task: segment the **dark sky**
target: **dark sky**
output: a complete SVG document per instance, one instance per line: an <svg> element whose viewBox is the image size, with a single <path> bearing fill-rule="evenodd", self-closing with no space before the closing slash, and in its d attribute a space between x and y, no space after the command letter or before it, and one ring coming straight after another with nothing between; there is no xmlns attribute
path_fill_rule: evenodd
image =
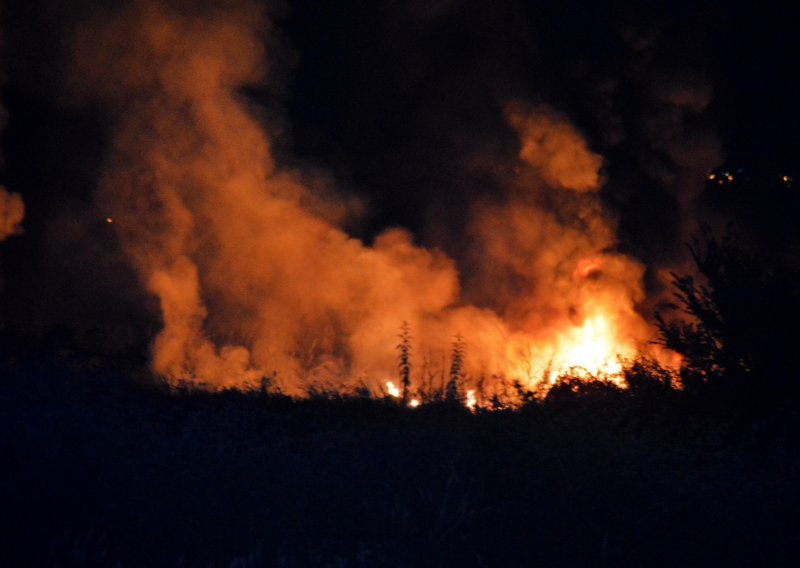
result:
<svg viewBox="0 0 800 568"><path fill-rule="evenodd" d="M787 171L799 169L796 151L800 146L800 110L794 85L797 52L795 23L785 13L770 13L757 4L736 8L725 2L632 3L628 2L401 0L382 2L285 0L273 19L278 32L268 36L275 70L273 82L246 93L266 116L280 116L283 133L276 148L282 161L328 171L342 190L359 196L369 205L364 216L349 229L367 240L388 224L411 227L422 243L442 247L457 257L466 205L478 197L491 196L516 150L516 137L503 120L502 109L512 99L547 104L567 116L585 135L593 150L606 157L603 197L619 218L622 248L657 264L683 246L686 206L702 192L705 171L722 163ZM63 89L64 49L72 27L102 3L15 0L3 5L5 83L1 98L9 116L3 133L4 185L23 196L27 207L25 233L2 244L5 312L36 297L43 313L56 304L67 319L114 304L122 317L131 317L142 297L128 284L133 278L115 253L114 237L92 208L92 197L111 131L100 112L74 103ZM65 296L78 298L63 306Z"/></svg>
<svg viewBox="0 0 800 568"><path fill-rule="evenodd" d="M670 209L676 193L698 190L670 186L659 171L678 175L689 167L670 155L670 146L718 143L720 159L738 166L791 170L797 168L796 151L800 144L800 114L792 88L796 47L793 25L782 13L770 14L754 6L739 8L720 2L673 2L658 4L567 2L440 2L336 3L294 2L282 26L297 54L286 102L293 135L292 153L320 161L335 171L342 182L374 198L377 227L392 222L431 229L425 214L441 220L440 210L459 206L453 196L491 191L475 162L477 156L506 153L515 143L498 112L510 98L545 102L566 113L582 130L597 151L605 156L610 177L605 191L611 204L621 208L623 229L630 228L632 240L646 238L630 219L644 213L643 228L653 226L648 216ZM658 92L683 86L708 93L704 108L671 119ZM652 123L676 130L661 141L652 131ZM707 159L707 169L719 165Z"/></svg>

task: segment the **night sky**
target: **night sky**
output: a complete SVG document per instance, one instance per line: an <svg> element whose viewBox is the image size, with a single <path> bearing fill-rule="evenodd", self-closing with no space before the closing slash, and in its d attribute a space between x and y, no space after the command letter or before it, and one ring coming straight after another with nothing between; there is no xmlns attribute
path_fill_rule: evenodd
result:
<svg viewBox="0 0 800 568"><path fill-rule="evenodd" d="M510 0L0 0L0 566L668 566L789 566L800 553L800 386L796 353L800 336L800 106L797 89L798 19L761 2Z"/></svg>
<svg viewBox="0 0 800 568"><path fill-rule="evenodd" d="M722 2L627 3L412 0L385 2L329 2L287 1L269 9L273 28L264 30L270 64L269 81L243 91L275 140L275 155L283 162L327 178L341 195L357 197L364 206L347 224L348 232L368 242L387 225L411 228L419 244L441 248L458 260L469 245L462 237L465 211L476 198L492 200L499 179L512 174L518 140L503 119L502 109L512 99L546 104L564 114L585 136L593 151L605 157L603 200L619 221L620 248L655 267L669 266L683 255L690 222L699 221L706 172L721 165L790 173L799 169L795 151L800 147L800 117L794 87L797 32L790 17L755 5L737 8ZM93 197L114 125L102 111L74 98L66 76L69 37L76 25L99 9L115 2L6 1L2 11L4 71L2 99L7 115L3 138L3 184L26 201L24 233L2 244L3 310L10 321L99 319L113 316L136 322L150 300L139 290ZM173 3L191 11L192 2ZM767 206L758 215L771 215Z"/></svg>

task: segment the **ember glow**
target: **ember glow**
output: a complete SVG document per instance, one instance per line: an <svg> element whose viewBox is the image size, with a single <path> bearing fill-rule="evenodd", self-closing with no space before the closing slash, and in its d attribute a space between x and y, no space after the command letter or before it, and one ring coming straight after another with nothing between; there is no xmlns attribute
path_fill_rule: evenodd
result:
<svg viewBox="0 0 800 568"><path fill-rule="evenodd" d="M644 298L641 263L616 252L615 221L600 201L603 158L592 152L576 127L553 107L509 100L504 119L519 139L519 153L505 157L517 177L502 180L507 193L501 199L472 203L465 234L472 246L466 258L452 258L443 251L421 247L407 230L394 228L377 235L369 246L341 229L359 205L337 197L335 189L309 180L310 173L284 167L273 154L274 131L255 119L240 88L269 82L270 50L260 36L265 17L258 6L239 1L222 11L211 8L186 13L172 3L150 1L83 23L74 38L73 76L82 78L75 89L88 99L99 101L119 124L97 196L144 288L159 300L163 326L151 349L154 372L175 381L194 380L214 387L241 385L276 373L289 393L302 394L306 385L322 381L343 388L364 383L399 398L395 382L397 363L394 339L402 322L410 324L416 354L448 354L452 337L463 335L467 343L464 374L467 407L478 404L472 383L479 374L509 377L529 386L577 367L592 375L618 373L621 359L633 358L655 335L637 309ZM459 274L460 266L470 266L469 274Z"/></svg>
<svg viewBox="0 0 800 568"><path fill-rule="evenodd" d="M398 398L401 396L400 389L391 381L386 381L385 385L387 394L392 397Z"/></svg>
<svg viewBox="0 0 800 568"><path fill-rule="evenodd" d="M477 404L477 400L475 394L475 389L469 389L466 393L465 406L469 409L473 411L475 410Z"/></svg>

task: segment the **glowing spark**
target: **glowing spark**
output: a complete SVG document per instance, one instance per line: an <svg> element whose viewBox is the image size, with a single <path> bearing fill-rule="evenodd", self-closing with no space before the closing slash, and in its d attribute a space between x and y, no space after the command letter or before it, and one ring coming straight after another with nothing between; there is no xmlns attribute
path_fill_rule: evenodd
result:
<svg viewBox="0 0 800 568"><path fill-rule="evenodd" d="M409 401L409 407L413 408L417 408L421 403L419 399L414 398Z"/></svg>
<svg viewBox="0 0 800 568"><path fill-rule="evenodd" d="M395 385L392 381L385 381L386 388L388 395L396 398L400 398L400 390Z"/></svg>
<svg viewBox="0 0 800 568"><path fill-rule="evenodd" d="M113 223L114 221L112 217L107 217L103 219L105 220L104 221L109 224Z"/></svg>

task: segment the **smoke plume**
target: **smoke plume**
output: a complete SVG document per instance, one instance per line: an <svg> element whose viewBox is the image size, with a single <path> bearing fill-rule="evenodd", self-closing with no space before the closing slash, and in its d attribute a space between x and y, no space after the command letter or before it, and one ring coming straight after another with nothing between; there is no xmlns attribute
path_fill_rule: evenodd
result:
<svg viewBox="0 0 800 568"><path fill-rule="evenodd" d="M602 162L602 157L589 151L585 141L567 121L545 108L532 109L527 112L518 105L514 105L507 111L508 121L519 133L522 143L520 158L526 163L538 169L545 181L551 186L577 191L596 191L600 185L600 169Z"/></svg>
<svg viewBox="0 0 800 568"><path fill-rule="evenodd" d="M242 89L270 81L270 47L262 41L269 24L262 9L248 2L203 3L189 7L180 2L141 1L98 16L80 26L74 42L73 88L102 104L112 118L115 132L99 188L98 201L113 221L124 250L145 289L159 300L163 326L153 345L153 370L174 380L193 379L213 385L239 384L276 372L290 391L302 390L303 381L330 380L343 384L358 380L382 380L396 372L395 345L400 323L409 322L420 353L445 353L456 333L466 336L471 368L530 379L547 366L585 365L595 368L618 355L631 355L651 334L635 307L641 299L641 264L615 252L614 224L598 199L602 162L567 119L550 108L511 104L505 118L520 138L519 177L508 182L504 198L472 204L468 235L474 247L471 297L482 297L478 307L464 304L455 263L442 252L419 247L407 230L394 228L379 234L370 246L349 236L339 225L345 209L328 195L319 195L300 173L277 162L268 126L258 121Z"/></svg>
<svg viewBox="0 0 800 568"><path fill-rule="evenodd" d="M638 262L614 251L617 244L614 220L604 208L597 193L600 188L602 158L589 150L585 141L568 121L551 108L541 106L531 107L516 103L507 107L506 118L520 136L520 164L516 179L508 184L508 194L499 202L477 204L470 229L475 243L473 265L476 269L478 294L482 303L488 303L515 329L523 330L539 349L539 365L552 364L562 368L569 365L570 344L583 342L571 335L586 326L599 325L616 345L617 353L629 356L640 350L650 335L648 327L635 308L645 298L642 286L643 266ZM599 361L579 357L571 364L592 366ZM553 359L545 361L545 353Z"/></svg>

